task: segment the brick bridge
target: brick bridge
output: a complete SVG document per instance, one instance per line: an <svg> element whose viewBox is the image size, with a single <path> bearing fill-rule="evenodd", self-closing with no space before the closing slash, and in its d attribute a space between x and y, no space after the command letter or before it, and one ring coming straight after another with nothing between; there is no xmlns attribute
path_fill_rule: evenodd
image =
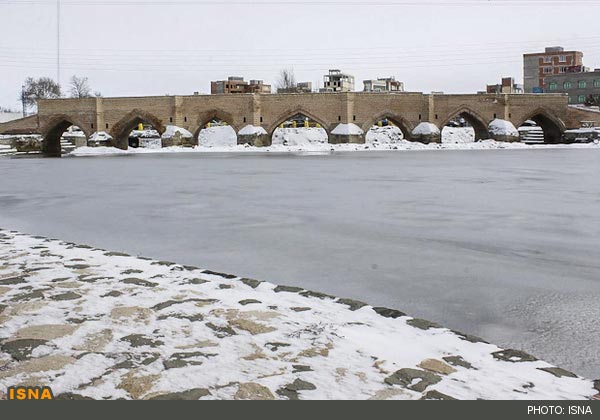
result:
<svg viewBox="0 0 600 420"><path fill-rule="evenodd" d="M544 129L546 142L559 142L565 129L579 127L578 123L570 120L566 95L502 94L480 94L456 95L409 93L350 93L206 95L39 100L37 115L0 125L0 133L38 133L44 137L44 151L50 155L60 155L60 136L70 125L77 125L88 136L97 131L106 131L113 137L112 146L127 149L129 132L140 123L150 124L161 134L169 124L185 128L194 134L191 144L196 143L201 129L214 119L225 121L237 132L239 143L249 142L259 146L269 145L274 129L297 114L301 114L320 124L327 132L330 143L353 142L364 142L364 135L334 130L340 124L354 124L365 132L380 120L386 118L400 128L407 139L421 140L411 132L422 122L430 122L440 129L455 117L461 116L474 127L477 139L491 138L487 125L496 118L508 120L517 128L527 120L534 120Z"/></svg>

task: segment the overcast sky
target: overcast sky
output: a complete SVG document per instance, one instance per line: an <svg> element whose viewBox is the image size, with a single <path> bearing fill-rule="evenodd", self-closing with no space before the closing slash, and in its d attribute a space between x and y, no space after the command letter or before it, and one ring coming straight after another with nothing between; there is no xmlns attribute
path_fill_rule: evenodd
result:
<svg viewBox="0 0 600 420"><path fill-rule="evenodd" d="M513 76L522 84L522 53L541 51L545 46L556 45L584 51L584 63L590 67L600 67L600 0L538 1L426 1L382 0L357 2L330 0L324 5L307 0L285 5L282 1L229 2L220 0L184 0L172 2L152 0L126 0L121 2L108 0L61 0L61 84L65 87L73 74L88 77L92 88L108 96L210 93L210 81L234 75L275 84L280 68L293 67L298 81L311 81L318 86L328 68L339 68L356 76L356 90L362 90L362 79L394 75L409 91L467 93L485 89L485 84L498 82L502 76ZM18 100L21 84L27 76L56 76L57 8L54 0L0 0L0 106L20 109Z"/></svg>

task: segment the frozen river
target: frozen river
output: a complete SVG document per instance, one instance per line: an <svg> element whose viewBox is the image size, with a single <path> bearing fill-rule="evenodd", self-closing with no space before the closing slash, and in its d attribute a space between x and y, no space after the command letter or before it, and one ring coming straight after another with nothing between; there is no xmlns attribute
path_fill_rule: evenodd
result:
<svg viewBox="0 0 600 420"><path fill-rule="evenodd" d="M600 378L600 150L555 149L535 150L380 152L323 154L178 154L50 159L36 158L0 158L0 227L183 263L279 283L299 286L395 308L486 339L502 346L519 348L592 379Z"/></svg>

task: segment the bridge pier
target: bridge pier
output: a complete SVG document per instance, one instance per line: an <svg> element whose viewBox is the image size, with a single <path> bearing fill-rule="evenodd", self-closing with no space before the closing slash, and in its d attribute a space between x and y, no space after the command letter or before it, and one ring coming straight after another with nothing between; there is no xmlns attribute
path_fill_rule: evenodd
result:
<svg viewBox="0 0 600 420"><path fill-rule="evenodd" d="M425 144L432 143L441 143L441 133L439 129L435 124L428 122L420 122L415 128L412 132L410 136L412 141L420 142Z"/></svg>
<svg viewBox="0 0 600 420"><path fill-rule="evenodd" d="M270 146L272 141L271 136L264 128L259 126L247 125L238 132L237 139L237 144L249 144L253 146L260 147L265 147Z"/></svg>
<svg viewBox="0 0 600 420"><path fill-rule="evenodd" d="M62 153L61 147L60 140L56 141L49 141L45 138L42 142L42 152L45 156L50 157L61 157Z"/></svg>
<svg viewBox="0 0 600 420"><path fill-rule="evenodd" d="M504 142L516 142L520 141L519 132L511 122L503 119L495 119L489 124L488 128L489 138L497 141Z"/></svg>
<svg viewBox="0 0 600 420"><path fill-rule="evenodd" d="M365 143L365 134L363 130L355 124L351 123L346 124L340 123L334 128L329 135L329 144L342 144L346 143L363 144Z"/></svg>
<svg viewBox="0 0 600 420"><path fill-rule="evenodd" d="M123 150L128 150L129 145L128 134L128 132L126 136L115 137L109 142L109 146L110 146Z"/></svg>
<svg viewBox="0 0 600 420"><path fill-rule="evenodd" d="M342 135L330 134L328 143L333 144L345 144L349 143L358 144L365 144L365 135Z"/></svg>

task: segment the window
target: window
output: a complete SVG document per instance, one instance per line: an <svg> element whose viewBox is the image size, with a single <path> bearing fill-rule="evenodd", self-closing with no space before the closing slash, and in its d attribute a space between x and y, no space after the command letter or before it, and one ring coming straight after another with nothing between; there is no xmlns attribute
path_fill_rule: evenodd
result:
<svg viewBox="0 0 600 420"><path fill-rule="evenodd" d="M567 59L565 55L561 55L560 57L559 55L559 62L564 63L566 63Z"/></svg>
<svg viewBox="0 0 600 420"><path fill-rule="evenodd" d="M549 90L557 90L558 85L557 84L556 82L552 82L550 83L549 84Z"/></svg>
<svg viewBox="0 0 600 420"><path fill-rule="evenodd" d="M586 99L586 96L584 95L578 95L578 103L585 103Z"/></svg>
<svg viewBox="0 0 600 420"><path fill-rule="evenodd" d="M582 80L578 81L578 88L581 89L585 89L587 86L587 82L585 80Z"/></svg>
<svg viewBox="0 0 600 420"><path fill-rule="evenodd" d="M543 67L543 72L544 74L548 74L552 73L553 68L551 67Z"/></svg>
<svg viewBox="0 0 600 420"><path fill-rule="evenodd" d="M551 63L552 61L552 57L548 56L544 56L543 58L543 62L546 63Z"/></svg>
<svg viewBox="0 0 600 420"><path fill-rule="evenodd" d="M572 103L572 98L570 95L568 98L568 102L569 104Z"/></svg>
<svg viewBox="0 0 600 420"><path fill-rule="evenodd" d="M568 67L564 66L560 66L559 69L559 73L564 73L566 72L566 68Z"/></svg>
<svg viewBox="0 0 600 420"><path fill-rule="evenodd" d="M563 84L563 88L566 89L571 89L572 85L572 82L568 81L565 81Z"/></svg>
<svg viewBox="0 0 600 420"><path fill-rule="evenodd" d="M600 79L596 79L595 81L594 79L594 86L595 88L599 88L600 86Z"/></svg>

